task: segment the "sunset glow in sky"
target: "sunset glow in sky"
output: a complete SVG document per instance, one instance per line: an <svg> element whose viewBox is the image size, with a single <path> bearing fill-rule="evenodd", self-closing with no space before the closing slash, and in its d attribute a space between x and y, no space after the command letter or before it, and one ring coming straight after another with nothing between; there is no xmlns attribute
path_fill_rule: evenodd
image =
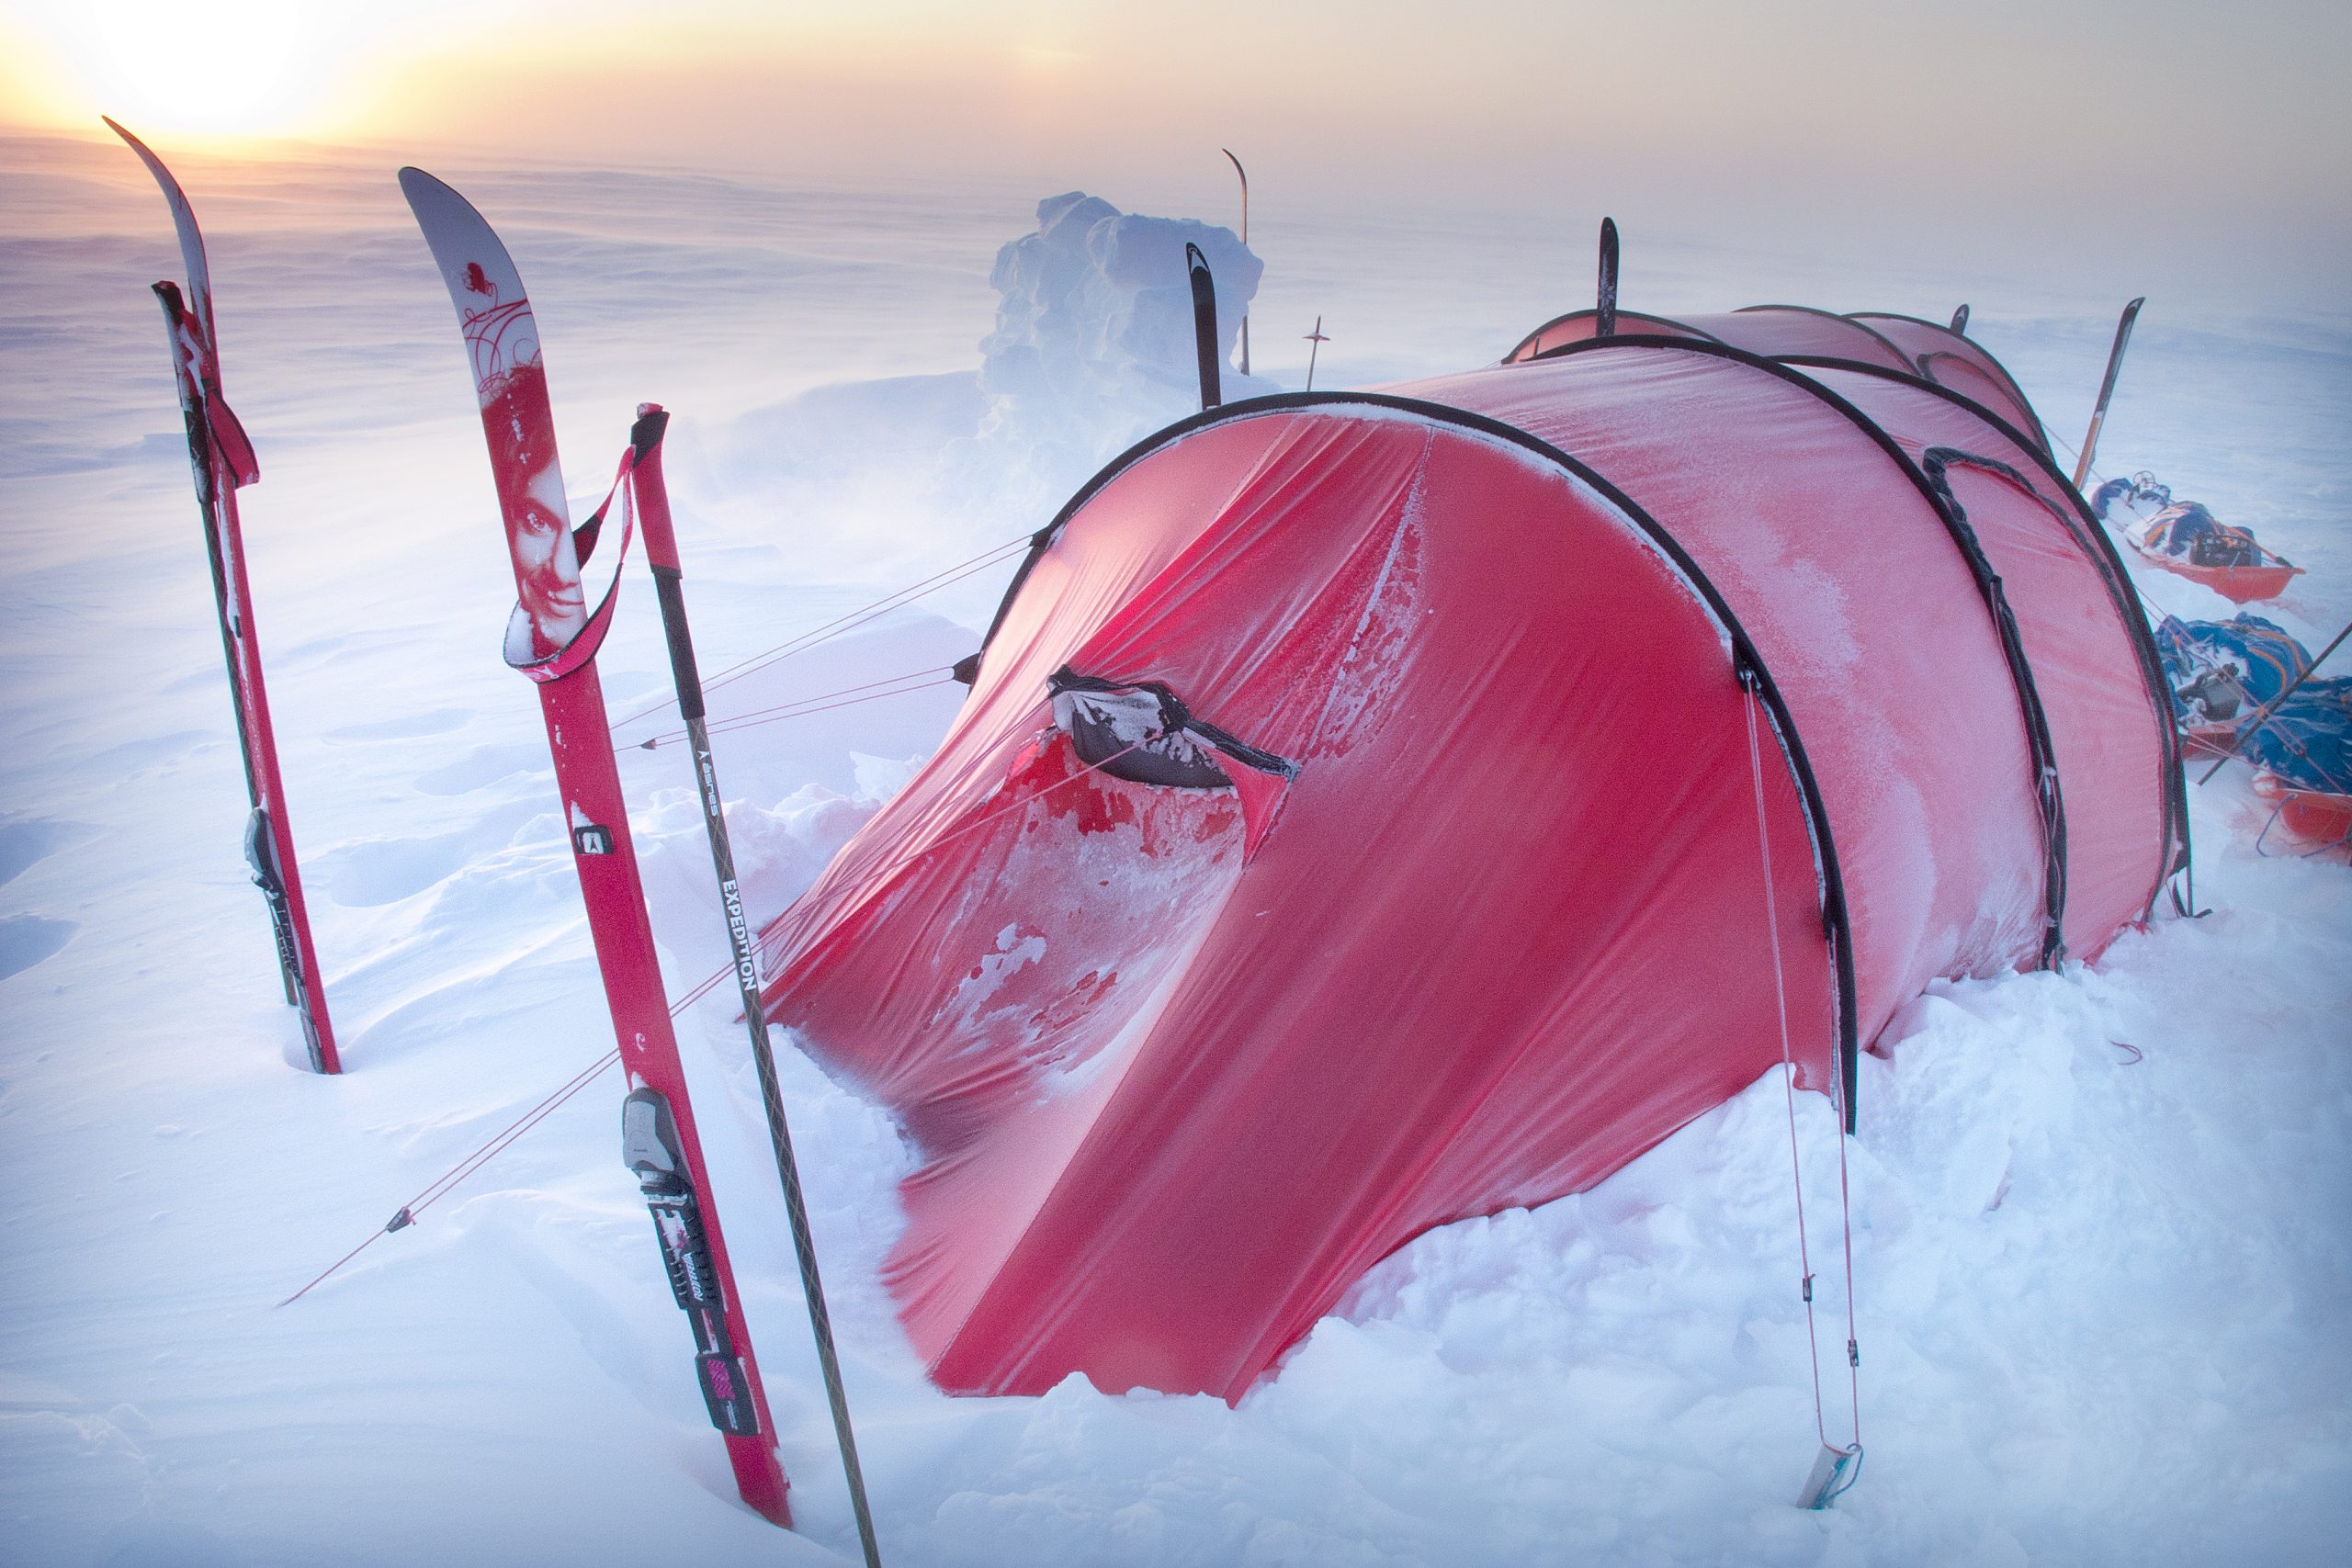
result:
<svg viewBox="0 0 2352 1568"><path fill-rule="evenodd" d="M1777 237L1863 232L1875 220L2084 239L2101 207L2224 260L2233 250L2286 281L2318 271L2337 282L2352 225L2352 149L2339 98L2352 59L2352 8L2323 0L2261 0L2245 6L2093 0L2053 6L2016 0L1790 0L1769 7L1690 0L1604 6L1528 0L1463 8L1391 0L1315 0L1289 6L886 0L855 6L691 0L661 10L608 0L418 0L362 9L271 0L102 0L80 6L0 0L0 124L96 133L101 111L157 137L215 134L463 149L481 155L628 161L811 177L950 174L1027 180L1045 189L1134 184L1199 164L1203 146L1245 147L1271 197L1476 209L1559 201L1706 233L1730 214Z"/></svg>

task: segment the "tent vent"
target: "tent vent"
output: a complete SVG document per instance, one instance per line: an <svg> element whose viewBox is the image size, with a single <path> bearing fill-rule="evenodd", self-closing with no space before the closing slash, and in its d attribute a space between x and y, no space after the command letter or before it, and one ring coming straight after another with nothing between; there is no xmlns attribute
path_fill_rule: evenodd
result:
<svg viewBox="0 0 2352 1568"><path fill-rule="evenodd" d="M1088 765L1130 782L1170 787L1210 788L1232 787L1233 779L1219 763L1218 757L1285 779L1295 776L1295 764L1249 744L1200 719L1166 686L1155 681L1128 684L1081 675L1065 667L1049 678L1055 727L1069 736L1076 753Z"/></svg>

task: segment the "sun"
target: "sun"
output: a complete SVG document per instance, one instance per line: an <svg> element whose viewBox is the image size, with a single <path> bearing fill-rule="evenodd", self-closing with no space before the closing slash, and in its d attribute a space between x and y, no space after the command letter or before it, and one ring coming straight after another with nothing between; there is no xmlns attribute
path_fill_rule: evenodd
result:
<svg viewBox="0 0 2352 1568"><path fill-rule="evenodd" d="M78 6L12 7L12 31L23 32L54 69L38 86L62 118L90 118L106 112L140 130L172 134L273 135L297 131L323 107L339 71L362 44L334 6L283 0L211 0L198 6L168 0L96 0Z"/></svg>

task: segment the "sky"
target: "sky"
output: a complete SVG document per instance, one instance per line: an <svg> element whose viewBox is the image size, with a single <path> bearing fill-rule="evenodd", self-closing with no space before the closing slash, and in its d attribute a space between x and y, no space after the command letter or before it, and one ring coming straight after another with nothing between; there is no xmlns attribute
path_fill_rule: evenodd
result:
<svg viewBox="0 0 2352 1568"><path fill-rule="evenodd" d="M101 111L163 139L211 135L373 145L420 155L443 147L519 160L604 161L855 182L942 175L1126 192L1132 204L1216 216L1233 200L1218 146L1242 152L1261 205L1426 210L1434 221L1550 204L1579 235L1606 209L1629 231L1781 245L1908 246L1974 268L1994 256L2285 311L2334 309L2352 277L2352 146L2339 96L2352 62L2352 8L2323 0L2139 1L1783 0L1770 6L1693 0L1607 6L1535 0L1459 6L1394 0L1308 0L1296 4L886 0L854 6L685 0L660 10L607 0L416 0L366 7L225 0L201 6L118 0L71 6L0 0L0 126L96 135Z"/></svg>

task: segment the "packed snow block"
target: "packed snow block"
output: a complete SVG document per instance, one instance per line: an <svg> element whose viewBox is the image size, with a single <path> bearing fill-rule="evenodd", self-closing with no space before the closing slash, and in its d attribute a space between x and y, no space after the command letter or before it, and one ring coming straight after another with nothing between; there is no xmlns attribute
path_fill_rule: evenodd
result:
<svg viewBox="0 0 2352 1568"><path fill-rule="evenodd" d="M831 1070L891 1111L922 1156L886 1277L935 1380L956 1392L1039 1393L1078 1371L1103 1388L1242 1394L1378 1259L1430 1227L1584 1190L1791 1056L1803 1086L1850 1100L1854 1055L1936 978L1990 975L2098 949L2148 908L2180 854L2169 710L2130 587L2030 439L1938 384L1890 366L1849 366L1844 393L1781 362L1695 336L1658 334L1387 389L1265 400L1179 421L1099 474L1039 536L981 653L967 701L939 750L763 936L767 1010ZM2075 790L2118 822L2067 833Z"/></svg>
<svg viewBox="0 0 2352 1568"><path fill-rule="evenodd" d="M990 281L1002 296L994 330L982 341L979 388L987 405L981 437L1028 450L1051 464L1081 463L1061 487L1147 432L1197 408L1199 385L1185 245L1199 246L1215 277L1219 342L1228 360L1263 270L1261 263L1228 230L1199 222L1125 213L1101 198L1072 191L1040 202L1037 231L1000 249ZM1273 383L1227 371L1228 399L1273 391Z"/></svg>

